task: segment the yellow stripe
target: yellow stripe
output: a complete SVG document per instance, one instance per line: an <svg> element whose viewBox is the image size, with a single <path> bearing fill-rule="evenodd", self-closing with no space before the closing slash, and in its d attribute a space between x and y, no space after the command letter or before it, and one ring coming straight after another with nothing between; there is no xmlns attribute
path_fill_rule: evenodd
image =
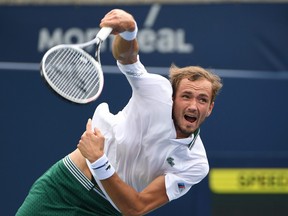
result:
<svg viewBox="0 0 288 216"><path fill-rule="evenodd" d="M210 171L209 178L209 185L212 192L217 193L226 193L257 194L261 193L274 194L288 194L288 169L277 168L273 169L269 168L251 168L247 169L245 168L229 169L215 168Z"/></svg>

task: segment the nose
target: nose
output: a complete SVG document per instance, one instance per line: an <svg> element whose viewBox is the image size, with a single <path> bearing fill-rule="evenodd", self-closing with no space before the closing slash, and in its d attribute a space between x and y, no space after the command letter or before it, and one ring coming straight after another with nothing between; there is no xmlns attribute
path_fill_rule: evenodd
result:
<svg viewBox="0 0 288 216"><path fill-rule="evenodd" d="M191 99L189 102L188 107L188 111L193 112L195 112L197 109L197 103L195 99Z"/></svg>

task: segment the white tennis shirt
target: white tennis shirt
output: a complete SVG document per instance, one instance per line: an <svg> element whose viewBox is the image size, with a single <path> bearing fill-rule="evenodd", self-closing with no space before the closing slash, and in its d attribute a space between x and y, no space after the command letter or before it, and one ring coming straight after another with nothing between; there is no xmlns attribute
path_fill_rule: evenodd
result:
<svg viewBox="0 0 288 216"><path fill-rule="evenodd" d="M190 151L188 145L192 140L194 135L185 139L176 139L176 132L172 118L172 88L170 82L164 77L160 75L148 73L142 64L139 59L136 63L129 65L123 65L118 62L118 66L121 71L127 78L132 88L132 96L127 105L120 112L115 115L109 112L108 104L104 103L100 104L96 109L92 121L92 127L98 127L105 137L105 152L111 163L122 180L139 192L149 185L155 178L161 175L165 175L165 183L167 195L170 201L180 197L189 191L191 187L199 182L207 175L209 168L205 150L202 142L200 136L198 136L194 145ZM100 187L105 191L100 182L98 181ZM121 98L121 91L118 93ZM110 198L110 202L114 205Z"/></svg>

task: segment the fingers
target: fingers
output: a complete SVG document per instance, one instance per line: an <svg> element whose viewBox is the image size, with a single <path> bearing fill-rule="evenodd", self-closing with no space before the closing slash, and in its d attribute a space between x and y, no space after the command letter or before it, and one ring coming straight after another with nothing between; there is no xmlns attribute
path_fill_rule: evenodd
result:
<svg viewBox="0 0 288 216"><path fill-rule="evenodd" d="M86 132L93 132L94 134L95 135L100 137L101 135L102 137L101 131L97 128L92 129L92 122L91 118L89 118L86 125ZM84 133L85 135L85 132Z"/></svg>
<svg viewBox="0 0 288 216"><path fill-rule="evenodd" d="M77 147L80 151L83 156L83 157L87 158L90 162L94 162L95 161L103 155L104 151L104 145L105 139L102 135L99 129L95 128L96 129L92 130L92 120L89 118L86 125L86 129L78 142Z"/></svg>
<svg viewBox="0 0 288 216"><path fill-rule="evenodd" d="M98 137L102 137L102 133L101 132L98 128L94 128L94 134Z"/></svg>
<svg viewBox="0 0 288 216"><path fill-rule="evenodd" d="M90 132L94 131L92 129L92 122L90 118L89 118L86 125L86 131L90 131Z"/></svg>
<svg viewBox="0 0 288 216"><path fill-rule="evenodd" d="M101 20L100 27L108 26L113 28L112 34L116 34L120 33L124 31L133 31L135 27L134 20L133 16L125 11L120 9L113 9L105 15L103 19Z"/></svg>

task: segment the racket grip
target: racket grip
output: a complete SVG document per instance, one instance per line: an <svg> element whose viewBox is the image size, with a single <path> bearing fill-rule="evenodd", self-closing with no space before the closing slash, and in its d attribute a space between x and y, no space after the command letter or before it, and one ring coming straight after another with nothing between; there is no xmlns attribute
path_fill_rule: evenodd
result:
<svg viewBox="0 0 288 216"><path fill-rule="evenodd" d="M99 32L98 31L97 38L98 38L102 41L106 40L106 39L110 34L112 30L112 28L110 27L102 27Z"/></svg>

